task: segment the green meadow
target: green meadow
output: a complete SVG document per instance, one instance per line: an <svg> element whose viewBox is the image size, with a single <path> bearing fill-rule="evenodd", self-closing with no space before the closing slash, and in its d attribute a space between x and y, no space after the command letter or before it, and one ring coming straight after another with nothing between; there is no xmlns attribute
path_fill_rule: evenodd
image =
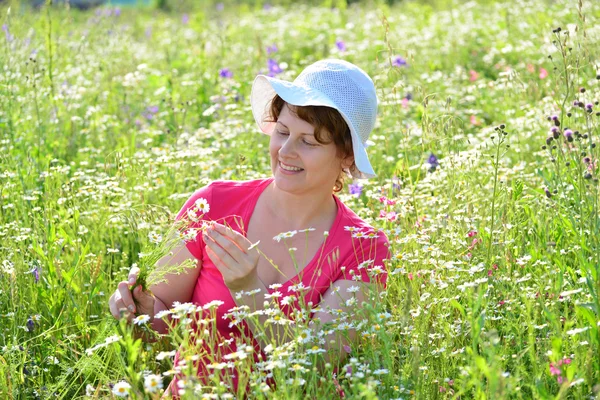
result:
<svg viewBox="0 0 600 400"><path fill-rule="evenodd" d="M212 385L201 385L190 371L182 389L182 398L331 399L600 399L600 227L598 177L600 102L600 3L592 0L426 1L371 1L347 3L343 0L295 4L190 2L171 8L105 6L84 11L60 4L33 9L18 1L0 2L0 340L0 399L160 398L173 378L173 355L188 342L193 311L181 305L172 312L180 322L170 334L148 343L137 340L132 327L116 321L108 310L108 298L133 265L149 265L163 253L176 214L192 193L215 179L245 180L271 176L267 136L258 131L248 101L254 76L261 73L292 81L304 67L322 58L341 58L357 64L373 78L379 97L378 121L367 150L378 177L347 182L338 197L361 217L388 236L393 256L386 264L388 283L383 293L371 292L368 302L354 306L355 322L348 323L351 312L339 310L336 323L323 330L357 333L357 341L345 349L344 357L319 368L324 338L305 334L308 321L287 321L297 340L271 348L266 361L251 368L251 348L230 360L231 365L214 363ZM234 364L245 371L241 387L234 392L218 372Z"/></svg>

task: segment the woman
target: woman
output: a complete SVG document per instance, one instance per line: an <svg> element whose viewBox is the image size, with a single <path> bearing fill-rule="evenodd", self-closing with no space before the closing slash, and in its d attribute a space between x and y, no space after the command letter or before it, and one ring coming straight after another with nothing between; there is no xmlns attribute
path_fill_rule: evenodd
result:
<svg viewBox="0 0 600 400"><path fill-rule="evenodd" d="M222 301L216 312L216 327L221 338L253 337L257 355L269 344L280 344L295 338L286 336L283 329L263 329L269 316L260 314L264 301L254 301L256 292L273 295L277 291L281 294L278 300L282 311L289 317L303 305L318 305L323 309L344 309L353 304L360 305L365 296L357 288L362 285L381 287L386 279L383 261L389 258L388 243L384 233L375 231L331 193L342 189L344 174L362 178L374 177L365 149L365 145L376 119L377 99L373 82L365 72L349 62L329 59L309 65L292 83L260 75L254 81L251 97L252 111L261 131L270 136L269 151L273 177L243 182L216 181L194 193L179 212L177 219L191 218L197 228L209 220L209 227L190 241L181 244L172 254L159 261L158 266L179 264L190 258L197 261L197 268L185 274L169 276L168 282L151 287L152 295L143 292L139 286L133 289L138 271L131 270L128 281L120 282L110 301L110 309L115 318L120 318L122 309L128 309L127 318L131 320L134 314L146 314L152 317L160 311L168 309L175 302L203 305L216 300ZM232 325L221 317L236 306L247 306L250 313L257 311L259 321ZM343 357L343 347L354 339L351 332L348 338L325 342L326 360ZM154 330L165 333L168 328L165 322L157 318L152 323ZM206 367L209 361L198 361L198 374L205 377L210 373ZM231 345L217 350L224 355L236 352L235 340L230 340ZM333 320L331 314L319 313L318 319L323 323ZM237 375L232 383L237 386Z"/></svg>

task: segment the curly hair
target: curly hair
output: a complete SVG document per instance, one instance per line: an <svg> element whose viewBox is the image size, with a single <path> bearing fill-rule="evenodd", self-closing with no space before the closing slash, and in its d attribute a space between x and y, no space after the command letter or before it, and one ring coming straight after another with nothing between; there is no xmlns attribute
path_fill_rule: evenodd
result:
<svg viewBox="0 0 600 400"><path fill-rule="evenodd" d="M337 150L337 157L342 159L353 155L353 150L352 139L349 127L339 112L333 108L322 106L295 106L285 102L280 96L276 94L270 104L269 115L266 120L268 122L277 122L283 106L287 104L290 111L303 120L311 124L314 128L314 134L315 140L321 144L325 144L334 143ZM336 180L333 191L337 193L343 189L346 176L357 167L354 161L348 170L341 170Z"/></svg>

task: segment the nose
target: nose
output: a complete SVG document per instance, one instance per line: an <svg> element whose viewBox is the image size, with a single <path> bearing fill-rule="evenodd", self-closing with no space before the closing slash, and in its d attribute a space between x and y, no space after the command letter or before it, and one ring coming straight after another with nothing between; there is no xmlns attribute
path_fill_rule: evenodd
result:
<svg viewBox="0 0 600 400"><path fill-rule="evenodd" d="M294 158L296 155L295 145L293 140L292 140L290 136L287 137L282 139L280 147L278 151L280 158Z"/></svg>

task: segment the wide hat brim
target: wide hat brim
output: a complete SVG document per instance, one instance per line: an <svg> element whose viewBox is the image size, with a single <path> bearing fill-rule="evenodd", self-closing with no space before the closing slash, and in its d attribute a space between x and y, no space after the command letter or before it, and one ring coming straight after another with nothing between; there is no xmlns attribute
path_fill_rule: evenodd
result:
<svg viewBox="0 0 600 400"><path fill-rule="evenodd" d="M337 110L344 119L350 128L351 134L356 168L351 173L354 178L366 179L375 177L376 175L370 163L364 146L361 142L358 134L354 125L343 111L338 109L332 100L323 93L310 87L262 75L258 75L253 82L251 93L251 107L254 118L258 126L263 133L270 135L275 127L275 122L266 122L265 120L269 115L269 110L272 100L276 94L289 104L297 106L326 106Z"/></svg>

